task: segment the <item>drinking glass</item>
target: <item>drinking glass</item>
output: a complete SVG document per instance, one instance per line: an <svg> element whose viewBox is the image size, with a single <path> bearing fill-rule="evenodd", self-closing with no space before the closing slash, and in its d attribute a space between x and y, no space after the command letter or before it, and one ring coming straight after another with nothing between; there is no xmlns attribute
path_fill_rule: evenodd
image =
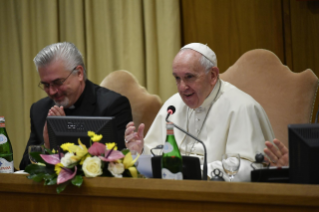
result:
<svg viewBox="0 0 319 212"><path fill-rule="evenodd" d="M44 154L45 152L44 147L41 145L30 145L28 148L29 158L32 164L38 163L37 162L30 154L30 153L35 152L39 152L40 154Z"/></svg>
<svg viewBox="0 0 319 212"><path fill-rule="evenodd" d="M229 177L229 181L231 182L234 178L234 177L237 173L239 169L240 165L240 156L239 154L231 153L225 153L227 154L223 154L222 159L222 165L225 172Z"/></svg>

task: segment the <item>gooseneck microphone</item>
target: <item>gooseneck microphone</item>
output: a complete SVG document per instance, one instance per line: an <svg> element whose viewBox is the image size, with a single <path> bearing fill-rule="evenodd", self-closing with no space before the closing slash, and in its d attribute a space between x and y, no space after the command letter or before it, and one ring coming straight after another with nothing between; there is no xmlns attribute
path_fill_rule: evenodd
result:
<svg viewBox="0 0 319 212"><path fill-rule="evenodd" d="M173 126L181 131L195 140L202 144L202 145L204 149L204 162L203 167L204 165L203 174L203 180L207 181L207 153L205 144L200 140L191 134L181 128L173 123L172 121ZM170 115L174 114L175 110L176 111L175 107L171 105L167 109L167 113L168 113L165 120L167 121L165 122L171 122L168 120L168 119Z"/></svg>
<svg viewBox="0 0 319 212"><path fill-rule="evenodd" d="M174 114L176 109L175 108L174 106L169 106L167 109L167 113L166 122L168 122L168 117L173 114Z"/></svg>

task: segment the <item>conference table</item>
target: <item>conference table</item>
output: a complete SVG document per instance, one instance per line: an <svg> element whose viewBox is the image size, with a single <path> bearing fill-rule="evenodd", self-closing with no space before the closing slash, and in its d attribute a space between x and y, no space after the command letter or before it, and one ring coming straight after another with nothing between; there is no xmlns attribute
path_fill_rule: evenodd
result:
<svg viewBox="0 0 319 212"><path fill-rule="evenodd" d="M56 194L56 186L44 186L43 183L38 183L28 179L25 174L0 174L0 211L6 212L45 211L127 211L125 212L143 211L147 212L154 211L260 211L319 211L319 185L284 184L274 183L245 183L189 180L177 181L173 180L151 179L140 178L136 179L130 178L111 178L107 177L85 178L81 187L77 187L70 185L60 194Z"/></svg>

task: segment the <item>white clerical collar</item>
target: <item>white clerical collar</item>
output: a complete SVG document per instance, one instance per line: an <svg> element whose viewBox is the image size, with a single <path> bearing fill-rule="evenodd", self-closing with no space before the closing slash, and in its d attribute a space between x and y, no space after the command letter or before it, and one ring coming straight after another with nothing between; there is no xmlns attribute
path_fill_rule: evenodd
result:
<svg viewBox="0 0 319 212"><path fill-rule="evenodd" d="M209 95L204 101L202 104L202 105L195 109L193 109L191 110L198 111L199 111L199 112L206 109L210 107L215 99L216 95L217 96L220 89L221 84L221 80L219 78L213 89Z"/></svg>

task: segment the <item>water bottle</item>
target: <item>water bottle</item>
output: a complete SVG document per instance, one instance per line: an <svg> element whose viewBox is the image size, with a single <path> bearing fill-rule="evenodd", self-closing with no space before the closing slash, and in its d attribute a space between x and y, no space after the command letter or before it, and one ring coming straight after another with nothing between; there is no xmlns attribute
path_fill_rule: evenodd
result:
<svg viewBox="0 0 319 212"><path fill-rule="evenodd" d="M14 171L13 152L10 140L6 131L5 124L5 120L4 116L0 116L0 173L13 173Z"/></svg>
<svg viewBox="0 0 319 212"><path fill-rule="evenodd" d="M173 128L174 127L172 123L167 123L166 127L167 129L167 135L165 144L163 149L162 158L162 179L169 179L182 180L183 178L183 163L181 155L175 139Z"/></svg>

